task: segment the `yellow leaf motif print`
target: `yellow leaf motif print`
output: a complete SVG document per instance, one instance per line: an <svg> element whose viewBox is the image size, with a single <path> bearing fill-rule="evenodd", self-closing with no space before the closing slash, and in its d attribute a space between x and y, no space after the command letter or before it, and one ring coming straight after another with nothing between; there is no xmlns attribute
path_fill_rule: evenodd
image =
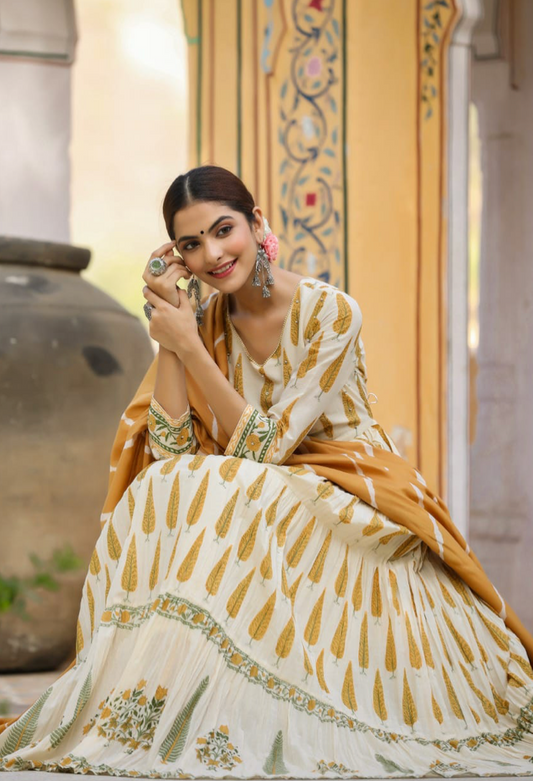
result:
<svg viewBox="0 0 533 781"><path fill-rule="evenodd" d="M271 551L271 547L272 533L269 540L269 546L267 552L263 558L260 565L260 573L263 578L260 585L263 585L266 579L271 580L273 576L272 562Z"/></svg>
<svg viewBox="0 0 533 781"><path fill-rule="evenodd" d="M150 574L149 582L150 596L158 581L159 575L160 560L161 548L161 532L160 532L155 552Z"/></svg>
<svg viewBox="0 0 533 781"><path fill-rule="evenodd" d="M352 311L342 293L336 293L336 299L338 312L338 316L332 327L334 332L337 333L337 338L348 330L352 320Z"/></svg>
<svg viewBox="0 0 533 781"><path fill-rule="evenodd" d="M484 615L476 605L476 610L498 646L501 650L509 651L509 641L508 637L499 627L484 616Z"/></svg>
<svg viewBox="0 0 533 781"><path fill-rule="evenodd" d="M228 612L228 618L226 619L226 623L229 618L235 618L238 614L248 590L256 568L254 567L239 583L230 596L226 605L226 609Z"/></svg>
<svg viewBox="0 0 533 781"><path fill-rule="evenodd" d="M317 675L317 679L321 688L327 693L331 692L327 686L324 674L324 649L322 649L317 659L316 669Z"/></svg>
<svg viewBox="0 0 533 781"><path fill-rule="evenodd" d="M319 399L322 393L330 391L334 384L345 358L351 343L351 339L345 346L341 354L334 359L322 375L319 381L321 391L317 398Z"/></svg>
<svg viewBox="0 0 533 781"><path fill-rule="evenodd" d="M198 489L189 506L186 522L188 527L186 532L189 532L191 526L197 523L201 516L205 502L208 489L210 470L207 471L202 480Z"/></svg>
<svg viewBox="0 0 533 781"><path fill-rule="evenodd" d="M355 404L352 398L342 389L341 395L344 411L347 421L348 426L352 427L353 429L357 429L361 422L360 418L357 413Z"/></svg>
<svg viewBox="0 0 533 781"><path fill-rule="evenodd" d="M81 624L79 618L77 622L76 643L76 656L80 656L79 655L84 646L84 641L82 629Z"/></svg>
<svg viewBox="0 0 533 781"><path fill-rule="evenodd" d="M371 608L371 613L378 621L382 614L382 601L379 577L379 569L377 566L374 572L372 587Z"/></svg>
<svg viewBox="0 0 533 781"><path fill-rule="evenodd" d="M169 562L166 575L167 579L170 573L175 556L177 547L181 532L182 527L180 527L180 528L174 544Z"/></svg>
<svg viewBox="0 0 533 781"><path fill-rule="evenodd" d="M162 466L161 465L160 474L164 476L163 482L167 481L166 480L166 476L171 473L177 464L181 457L181 454L168 459L165 459Z"/></svg>
<svg viewBox="0 0 533 781"><path fill-rule="evenodd" d="M371 536L383 529L384 525L383 521L379 517L377 511L373 513L371 522L365 526L362 532L362 536Z"/></svg>
<svg viewBox="0 0 533 781"><path fill-rule="evenodd" d="M109 558L117 563L120 558L122 550L118 537L116 533L113 524L111 517L109 520L107 535L107 547Z"/></svg>
<svg viewBox="0 0 533 781"><path fill-rule="evenodd" d="M431 696L432 702L432 706L433 714L438 723L442 726L443 720L443 715L440 707L433 694L433 692Z"/></svg>
<svg viewBox="0 0 533 781"><path fill-rule="evenodd" d="M322 413L319 418L321 425L323 426L324 432L328 438L333 439L334 435L334 431L333 424L325 414L326 413Z"/></svg>
<svg viewBox="0 0 533 781"><path fill-rule="evenodd" d="M153 480L150 478L143 518L142 527L143 534L146 534L146 541L149 541L149 535L154 531L156 522L155 511L153 496Z"/></svg>
<svg viewBox="0 0 533 781"><path fill-rule="evenodd" d="M359 664L362 674L368 668L369 662L368 624L368 616L365 610L360 632L359 649Z"/></svg>
<svg viewBox="0 0 533 781"><path fill-rule="evenodd" d="M287 486L283 486L283 487L276 499L270 504L265 513L266 525L267 527L271 526L274 522L276 517L278 504L285 491Z"/></svg>
<svg viewBox="0 0 533 781"><path fill-rule="evenodd" d="M176 578L178 581L183 582L189 579L193 573L204 538L206 527L204 527L196 539L182 563L177 573Z"/></svg>
<svg viewBox="0 0 533 781"><path fill-rule="evenodd" d="M397 659L395 643L392 625L391 617L389 614L387 636L385 654L385 667L387 671L391 673L391 678L395 677L395 673L397 666Z"/></svg>
<svg viewBox="0 0 533 781"><path fill-rule="evenodd" d="M297 347L299 343L299 327L301 303L301 288L298 286L291 310L291 317L290 336L293 345Z"/></svg>
<svg viewBox="0 0 533 781"><path fill-rule="evenodd" d="M95 603L93 593L89 581L87 581L87 599L89 610L90 618L91 634L91 638L94 631L94 621Z"/></svg>
<svg viewBox="0 0 533 781"><path fill-rule="evenodd" d="M274 382L267 376L263 367L258 370L264 380L260 396L260 402L263 413L267 414L272 404L272 396L274 388Z"/></svg>
<svg viewBox="0 0 533 781"><path fill-rule="evenodd" d="M238 548L237 557L237 563L248 560L254 548L258 528L262 515L262 509L259 509L251 524L241 537Z"/></svg>
<svg viewBox="0 0 533 781"><path fill-rule="evenodd" d="M235 364L234 375L234 380L233 382L235 390L239 393L240 396L244 398L243 378L242 359L242 355L240 352Z"/></svg>
<svg viewBox="0 0 533 781"><path fill-rule="evenodd" d="M205 586L209 596L216 595L225 572L229 556L233 545L230 544L222 556L212 569L206 581Z"/></svg>
<svg viewBox="0 0 533 781"><path fill-rule="evenodd" d="M304 631L304 638L308 645L308 646L315 645L319 638L321 626L322 614L323 606L326 590L325 588L316 602L311 612Z"/></svg>
<svg viewBox="0 0 533 781"><path fill-rule="evenodd" d="M252 500L258 500L261 495L265 481L267 473L267 468L265 468L259 476L253 482L247 489L246 494L249 500L245 506L249 506Z"/></svg>
<svg viewBox="0 0 533 781"><path fill-rule="evenodd" d="M97 550L98 549L94 548L91 558L89 567L90 573L96 577L97 581L99 581L98 575L101 570L101 566Z"/></svg>
<svg viewBox="0 0 533 781"><path fill-rule="evenodd" d="M342 615L334 635L330 648L332 654L336 657L335 664L337 664L339 659L343 658L344 655L348 624L348 605L345 601Z"/></svg>
<svg viewBox="0 0 533 781"><path fill-rule="evenodd" d="M166 525L169 530L169 536L171 536L177 524L180 496L180 473L178 472L175 477L172 486L168 502L166 516Z"/></svg>
<svg viewBox="0 0 533 781"><path fill-rule="evenodd" d="M287 568L295 568L297 567L308 544L314 528L316 520L316 516L313 516L309 522L306 525L288 552L286 558Z"/></svg>
<svg viewBox="0 0 533 781"><path fill-rule="evenodd" d="M497 723L499 722L495 707L483 693L479 688L475 686L474 682L469 672L459 660L459 664L464 675L469 685L469 686L479 699L485 713Z"/></svg>
<svg viewBox="0 0 533 781"><path fill-rule="evenodd" d="M227 534L230 528L240 490L240 488L238 488L226 504L215 525L215 531L217 535L214 541L218 542L220 538L224 538Z"/></svg>
<svg viewBox="0 0 533 781"><path fill-rule="evenodd" d="M448 674L443 664L442 667L442 671L447 691L448 696L452 710L454 714L458 719L466 721L463 714L457 695L454 689Z"/></svg>
<svg viewBox="0 0 533 781"><path fill-rule="evenodd" d="M330 481L326 480L327 481L321 481L316 487L316 491L317 495L313 502L316 503L320 499L325 499L330 497L334 492L334 486Z"/></svg>
<svg viewBox="0 0 533 781"><path fill-rule="evenodd" d="M290 524L301 505L301 500L293 506L285 516L279 523L276 528L276 532L277 542L278 547L284 547L288 530Z"/></svg>
<svg viewBox="0 0 533 781"><path fill-rule="evenodd" d="M433 610L435 608L435 604L433 598L426 585L424 580L423 580L422 576L419 576L423 586L426 596L427 599L431 609Z"/></svg>
<svg viewBox="0 0 533 781"><path fill-rule="evenodd" d="M285 569L282 565L281 571L282 575L282 582L281 586L282 592L288 599L290 596L290 591L286 574Z"/></svg>
<svg viewBox="0 0 533 781"><path fill-rule="evenodd" d="M353 517L354 509L355 504L359 502L359 497L354 496L346 506L342 508L339 512L339 523L350 524Z"/></svg>
<svg viewBox="0 0 533 781"><path fill-rule="evenodd" d="M318 320L318 316L324 304L327 294L324 290L320 295L306 326L304 333L304 339L307 341L311 341L320 328L320 321Z"/></svg>
<svg viewBox="0 0 533 781"><path fill-rule="evenodd" d="M136 549L136 542L135 533L133 533L129 545L121 580L121 587L127 592L126 601L129 601L129 593L136 590L138 583L137 556Z"/></svg>
<svg viewBox="0 0 533 781"><path fill-rule="evenodd" d="M322 576L325 562L329 549L332 536L332 530L330 529L315 559L310 571L307 576L313 584L318 584Z"/></svg>
<svg viewBox="0 0 533 781"><path fill-rule="evenodd" d="M205 461L207 456L201 453L198 453L191 459L188 465L188 468L191 474L190 473L189 477L195 477L194 471L198 469L202 466Z"/></svg>
<svg viewBox="0 0 533 781"><path fill-rule="evenodd" d="M420 622L420 626L422 645L423 652L426 663L428 667L435 669L435 666L431 650L431 647L424 627L423 618L421 618Z"/></svg>
<svg viewBox="0 0 533 781"><path fill-rule="evenodd" d="M319 353L323 336L323 331L317 340L310 347L305 358L299 364L296 376L296 380L303 378L307 373L317 365ZM295 382L292 387L296 387L296 381Z"/></svg>
<svg viewBox="0 0 533 781"><path fill-rule="evenodd" d="M395 610L398 615L400 614L399 593L398 586L397 577L394 571L391 568L389 571L389 580L391 588L392 598L393 605Z"/></svg>
<svg viewBox="0 0 533 781"><path fill-rule="evenodd" d="M304 682L306 681L308 676L311 675L315 676L314 675L314 670L309 658L306 652L304 647L302 645L302 648L304 656L304 667L306 674L306 679L305 677Z"/></svg>
<svg viewBox="0 0 533 781"><path fill-rule="evenodd" d="M361 609L363 593L362 588L363 566L363 561L362 559L360 566L357 578L353 588L352 597L353 613Z"/></svg>
<svg viewBox="0 0 533 781"><path fill-rule="evenodd" d="M498 711L501 715L506 715L509 709L509 701L501 697L498 693L494 687L492 683L490 684L493 697L496 707Z"/></svg>
<svg viewBox="0 0 533 781"><path fill-rule="evenodd" d="M128 506L130 518L132 521L133 517L135 506L135 500L132 492L131 487L129 487L127 497L128 495Z"/></svg>
<svg viewBox="0 0 533 781"><path fill-rule="evenodd" d="M483 646L479 640L473 624L472 620L466 612L467 621L468 620L477 645L480 656L483 662L488 662L488 656Z"/></svg>
<svg viewBox="0 0 533 781"><path fill-rule="evenodd" d="M335 581L334 588L336 595L335 603L338 603L340 599L344 598L348 581L348 558L349 548L347 544L346 546L344 559Z"/></svg>
<svg viewBox="0 0 533 781"><path fill-rule="evenodd" d="M452 608L456 608L456 604L446 586L437 578L440 587L445 600Z"/></svg>
<svg viewBox="0 0 533 781"><path fill-rule="evenodd" d="M533 669L531 665L527 660L512 651L510 654L510 658L514 660L525 674L528 678L533 678Z"/></svg>
<svg viewBox="0 0 533 781"><path fill-rule="evenodd" d="M290 653L291 652L295 636L295 627L294 620L291 615L289 620L280 635L275 650L278 658L276 664L279 668L279 660L287 658Z"/></svg>
<svg viewBox="0 0 533 781"><path fill-rule="evenodd" d="M289 593L289 597L294 608L294 604L299 585L303 576L302 572L294 582L290 588Z"/></svg>
<svg viewBox="0 0 533 781"><path fill-rule="evenodd" d="M402 706L403 704L403 718L405 723L413 728L418 718L417 710L414 699L409 686L406 670L404 670Z"/></svg>
<svg viewBox="0 0 533 781"><path fill-rule="evenodd" d="M292 375L292 366L286 352L283 347L283 383L284 387L286 387Z"/></svg>
<svg viewBox="0 0 533 781"><path fill-rule="evenodd" d="M235 478L242 463L243 463L243 459L235 457L226 457L219 469L219 474L223 480L222 484L225 488L225 482L232 482Z"/></svg>
<svg viewBox="0 0 533 781"><path fill-rule="evenodd" d="M379 669L376 669L373 693L373 706L375 711L379 718L383 721L387 720L388 716L387 708L386 708L384 692Z"/></svg>
<svg viewBox="0 0 533 781"><path fill-rule="evenodd" d="M251 638L249 644L251 645L252 640L261 640L264 636L270 623L273 613L277 595L277 591L274 591L269 598L261 610L259 611L250 624L248 628L248 632Z"/></svg>
<svg viewBox="0 0 533 781"><path fill-rule="evenodd" d="M105 565L106 577L106 582L105 599L107 602L107 600L111 586L111 580L109 570L107 564Z"/></svg>
<svg viewBox="0 0 533 781"><path fill-rule="evenodd" d="M282 438L288 429L290 424L290 420L293 408L298 401L300 397L297 397L286 407L277 423L276 437L278 440Z"/></svg>
<svg viewBox="0 0 533 781"><path fill-rule="evenodd" d="M455 641L462 655L466 662L473 664L474 660L474 655L469 645L456 628L444 608L442 608L442 613L447 626Z"/></svg>
<svg viewBox="0 0 533 781"><path fill-rule="evenodd" d="M350 661L347 666L344 678L341 695L343 704L353 712L357 710L357 704L353 679L352 662Z"/></svg>
<svg viewBox="0 0 533 781"><path fill-rule="evenodd" d="M413 634L409 616L406 611L405 616L405 621L407 633L409 649L409 658L411 666L415 669L420 669L422 665L422 660L421 655Z"/></svg>

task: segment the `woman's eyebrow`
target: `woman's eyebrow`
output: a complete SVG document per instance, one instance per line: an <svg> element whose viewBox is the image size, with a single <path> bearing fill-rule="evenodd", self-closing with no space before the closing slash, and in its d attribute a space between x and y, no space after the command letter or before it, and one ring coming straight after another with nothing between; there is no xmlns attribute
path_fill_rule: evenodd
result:
<svg viewBox="0 0 533 781"><path fill-rule="evenodd" d="M208 234L222 221L226 219L231 219L231 215L224 215L220 217L212 224L208 230ZM190 235L188 236L183 236L178 240L178 244L185 240L193 239L199 237L195 235Z"/></svg>

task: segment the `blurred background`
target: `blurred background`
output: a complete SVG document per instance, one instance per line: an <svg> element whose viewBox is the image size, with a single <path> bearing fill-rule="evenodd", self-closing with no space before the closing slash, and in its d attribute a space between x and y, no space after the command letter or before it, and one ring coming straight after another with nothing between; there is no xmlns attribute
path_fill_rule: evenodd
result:
<svg viewBox="0 0 533 781"><path fill-rule="evenodd" d="M98 532L111 446L118 421L157 349L147 335L141 274L150 253L167 239L160 207L171 180L192 166L210 163L226 166L244 179L280 240L280 265L325 280L349 292L362 306L370 390L377 398L376 417L447 502L453 517L494 583L530 630L533 626L529 563L533 548L533 408L531 404L533 311L533 2L525 0L256 0L0 0L0 422L3 441L0 577L0 671L16 702L18 671L52 669L69 657L83 578Z"/></svg>

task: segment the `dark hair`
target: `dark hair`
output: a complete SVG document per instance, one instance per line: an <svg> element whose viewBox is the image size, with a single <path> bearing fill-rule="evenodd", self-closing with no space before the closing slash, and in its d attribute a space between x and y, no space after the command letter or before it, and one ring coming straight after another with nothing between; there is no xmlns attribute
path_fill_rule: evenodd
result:
<svg viewBox="0 0 533 781"><path fill-rule="evenodd" d="M171 240L175 239L173 220L176 213L183 208L188 206L195 202L215 201L225 204L235 211L243 213L251 228L254 220L253 210L255 203L253 197L240 178L225 168L214 165L202 165L178 176L171 184L165 196L163 203L163 214L168 234Z"/></svg>

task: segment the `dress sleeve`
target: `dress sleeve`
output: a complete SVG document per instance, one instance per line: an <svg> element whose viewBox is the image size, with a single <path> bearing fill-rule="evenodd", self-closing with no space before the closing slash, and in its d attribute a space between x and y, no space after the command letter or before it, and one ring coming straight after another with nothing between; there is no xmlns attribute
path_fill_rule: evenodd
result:
<svg viewBox="0 0 533 781"><path fill-rule="evenodd" d="M250 404L246 406L231 437L224 454L247 458L260 462L283 463L299 445L331 402L338 394L355 370L355 347L362 324L362 315L357 302L347 294L337 290L326 292L324 304L320 312L320 318L313 312L304 326L300 338L305 345L301 361L294 367L287 366L285 388L279 399L265 414Z"/></svg>
<svg viewBox="0 0 533 781"><path fill-rule="evenodd" d="M190 407L177 419L171 417L152 395L148 416L149 445L156 460L171 458L176 455L187 453L195 454L198 449L198 442L194 434Z"/></svg>

